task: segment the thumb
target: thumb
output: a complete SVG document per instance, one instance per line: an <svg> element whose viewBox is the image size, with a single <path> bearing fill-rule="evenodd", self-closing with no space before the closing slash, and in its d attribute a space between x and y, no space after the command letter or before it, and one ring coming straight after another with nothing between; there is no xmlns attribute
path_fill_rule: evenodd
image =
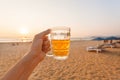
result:
<svg viewBox="0 0 120 80"><path fill-rule="evenodd" d="M37 39L43 38L44 36L48 35L51 31L51 29L49 29L44 31L40 33L39 33L36 35Z"/></svg>

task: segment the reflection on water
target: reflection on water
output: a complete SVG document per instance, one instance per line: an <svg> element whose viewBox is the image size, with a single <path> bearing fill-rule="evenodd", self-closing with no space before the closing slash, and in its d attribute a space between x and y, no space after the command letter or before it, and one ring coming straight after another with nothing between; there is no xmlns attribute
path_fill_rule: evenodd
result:
<svg viewBox="0 0 120 80"><path fill-rule="evenodd" d="M32 38L0 38L0 42L31 42L32 40ZM91 40L91 38L71 38L70 40L72 41L83 40Z"/></svg>
<svg viewBox="0 0 120 80"><path fill-rule="evenodd" d="M31 42L33 40L30 38L0 38L0 42Z"/></svg>

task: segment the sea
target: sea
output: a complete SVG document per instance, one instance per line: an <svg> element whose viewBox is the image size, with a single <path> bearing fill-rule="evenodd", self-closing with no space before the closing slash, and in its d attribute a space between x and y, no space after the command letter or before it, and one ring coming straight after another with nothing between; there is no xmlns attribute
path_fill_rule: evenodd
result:
<svg viewBox="0 0 120 80"><path fill-rule="evenodd" d="M19 38L0 38L0 43L11 42L30 42L34 39L31 38L26 38L28 39L23 38L25 39ZM91 38L72 38L69 40L74 41L87 40L91 40Z"/></svg>
<svg viewBox="0 0 120 80"><path fill-rule="evenodd" d="M0 38L0 43L13 42L29 42L33 40L31 38L27 39L17 38Z"/></svg>

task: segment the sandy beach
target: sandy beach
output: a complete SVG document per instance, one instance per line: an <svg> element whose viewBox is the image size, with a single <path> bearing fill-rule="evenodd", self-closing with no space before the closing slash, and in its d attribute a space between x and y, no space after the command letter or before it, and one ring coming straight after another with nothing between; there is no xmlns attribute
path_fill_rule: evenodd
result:
<svg viewBox="0 0 120 80"><path fill-rule="evenodd" d="M104 52L100 53L92 52L87 52L86 49L87 46L93 46L98 44L102 44L102 41L72 41L71 43L70 54L68 59L62 61L53 59L52 57L46 57L35 69L32 74L29 78L29 80L120 80L120 48L118 44L118 48L106 48ZM11 67L24 56L25 53L29 50L31 43L0 43L0 78L8 71L10 67Z"/></svg>

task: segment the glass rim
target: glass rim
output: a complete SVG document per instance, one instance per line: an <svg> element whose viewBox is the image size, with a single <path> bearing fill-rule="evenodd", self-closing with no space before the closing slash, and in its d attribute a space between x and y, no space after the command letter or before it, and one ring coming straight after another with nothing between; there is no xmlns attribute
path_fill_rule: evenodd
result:
<svg viewBox="0 0 120 80"><path fill-rule="evenodd" d="M52 31L57 30L70 30L70 27L63 26L60 26L56 27L52 27L51 29Z"/></svg>

